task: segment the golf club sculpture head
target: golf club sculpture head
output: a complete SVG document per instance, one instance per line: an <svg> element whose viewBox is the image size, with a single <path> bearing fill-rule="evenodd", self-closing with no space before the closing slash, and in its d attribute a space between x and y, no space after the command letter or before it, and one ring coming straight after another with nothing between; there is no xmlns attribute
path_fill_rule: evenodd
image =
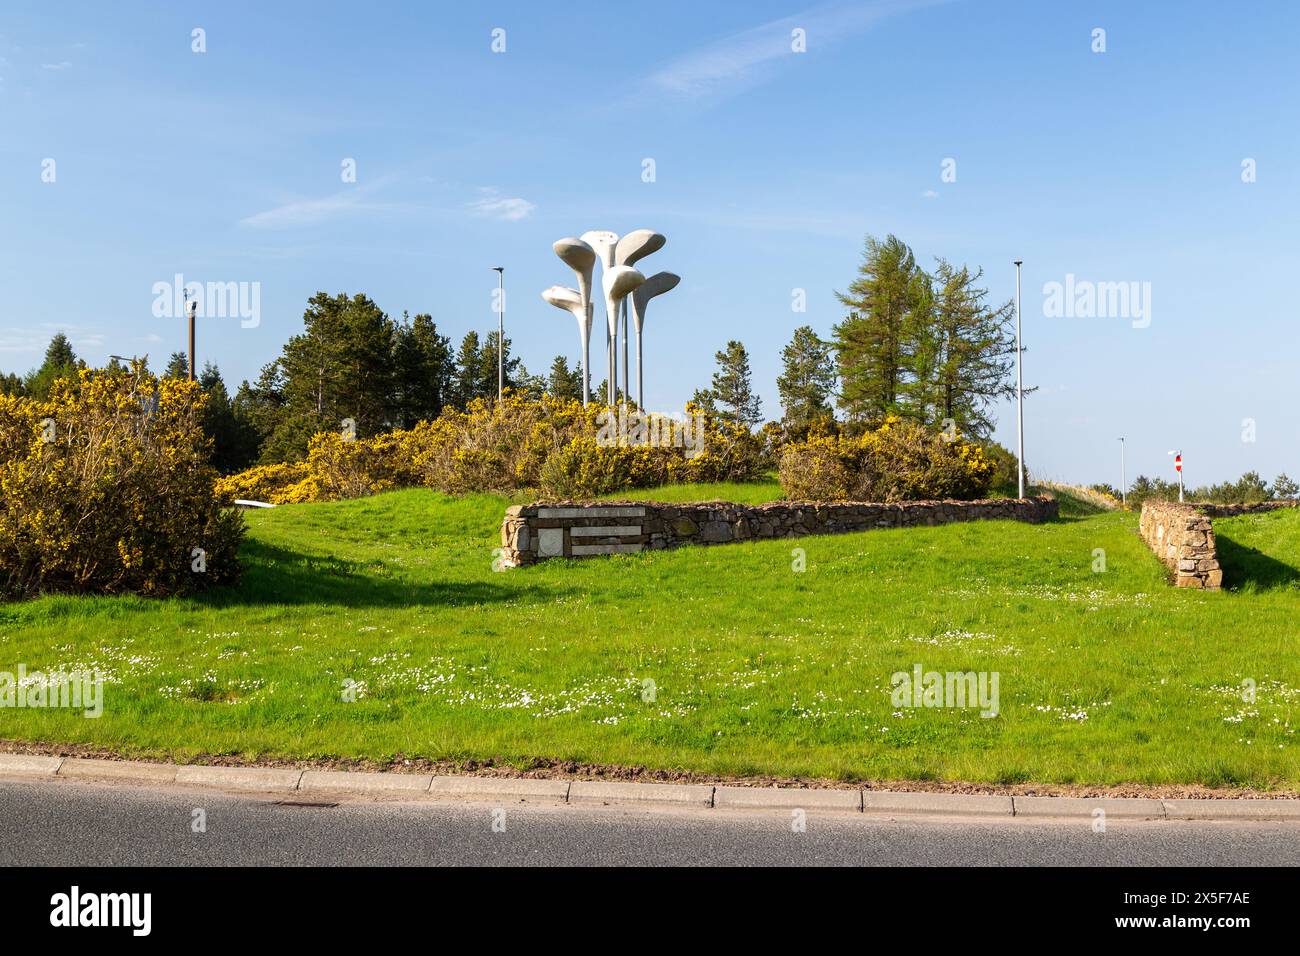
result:
<svg viewBox="0 0 1300 956"><path fill-rule="evenodd" d="M618 240L618 234L608 231L587 231L581 236L580 241L587 243L596 253L604 269L608 270L615 265L615 250Z"/></svg>
<svg viewBox="0 0 1300 956"><path fill-rule="evenodd" d="M602 282L607 308L607 320L610 326L611 335L614 334L619 305L626 296L631 293L645 282L645 276L633 267L616 265L604 272Z"/></svg>
<svg viewBox="0 0 1300 956"><path fill-rule="evenodd" d="M638 337L641 335L648 301L653 298L672 290L679 284L681 278L677 275L666 271L657 273L644 281L632 294L632 315Z"/></svg>
<svg viewBox="0 0 1300 956"><path fill-rule="evenodd" d="M638 229L627 234L617 241L615 249L615 265L631 265L662 248L667 240L663 235L648 229Z"/></svg>
<svg viewBox="0 0 1300 956"><path fill-rule="evenodd" d="M553 248L558 257L574 271L579 283L579 293L584 303L591 303L591 297L593 273L597 254L591 245L581 239L568 237L555 241Z"/></svg>
<svg viewBox="0 0 1300 956"><path fill-rule="evenodd" d="M670 272L661 272L652 276L634 290L631 297L632 303L631 307L636 336L637 407L644 410L644 384L642 368L642 337L644 321L649 300L675 288L680 281L680 277Z"/></svg>
<svg viewBox="0 0 1300 956"><path fill-rule="evenodd" d="M578 323L582 349L582 399L585 406L589 400L589 341L592 322L592 311L589 298L577 290L557 285L548 288L541 295L549 303L572 314Z"/></svg>

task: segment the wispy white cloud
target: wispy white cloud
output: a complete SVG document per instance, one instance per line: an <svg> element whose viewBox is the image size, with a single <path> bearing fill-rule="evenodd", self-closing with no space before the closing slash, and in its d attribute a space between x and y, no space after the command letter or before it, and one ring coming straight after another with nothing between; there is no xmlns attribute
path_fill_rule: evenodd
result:
<svg viewBox="0 0 1300 956"><path fill-rule="evenodd" d="M922 198L929 199L933 199L938 198L939 194L938 192L932 189L926 189L921 194Z"/></svg>
<svg viewBox="0 0 1300 956"><path fill-rule="evenodd" d="M41 68L45 70L59 71L70 68L73 64L68 61L61 61L56 63L45 63L41 64Z"/></svg>
<svg viewBox="0 0 1300 956"><path fill-rule="evenodd" d="M485 187L479 190L482 194L480 198L467 205L477 215L488 218L511 222L525 219L537 208L535 204L523 198L502 196L495 188Z"/></svg>
<svg viewBox="0 0 1300 956"><path fill-rule="evenodd" d="M878 0L873 2L823 4L794 15L760 25L703 46L662 66L648 77L648 85L657 92L686 100L712 100L734 95L767 78L783 63L792 64L805 54L794 51L794 31L802 29L807 51L813 53L825 49L871 27L883 18L945 0Z"/></svg>
<svg viewBox="0 0 1300 956"><path fill-rule="evenodd" d="M353 186L325 197L292 200L266 210L247 216L240 220L241 225L264 229L291 228L304 225L311 225L353 214L388 210L400 208L399 204L378 202L368 198L387 181L382 180L368 186Z"/></svg>

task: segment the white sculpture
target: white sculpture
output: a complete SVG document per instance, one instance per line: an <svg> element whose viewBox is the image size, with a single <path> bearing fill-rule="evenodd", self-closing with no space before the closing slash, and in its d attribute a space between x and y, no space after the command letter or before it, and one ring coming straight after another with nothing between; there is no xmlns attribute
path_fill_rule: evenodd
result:
<svg viewBox="0 0 1300 956"><path fill-rule="evenodd" d="M637 229L617 240L615 252L615 265L631 265L662 248L666 241L663 235L648 229ZM623 381L625 394L631 396L631 383L628 356L628 300L625 299L622 310L621 323Z"/></svg>
<svg viewBox="0 0 1300 956"><path fill-rule="evenodd" d="M616 266L605 270L602 281L606 302L606 313L610 331L611 343L610 367L611 371L608 394L609 405L615 404L617 397L615 374L616 370L617 328L619 309L625 298L645 281L644 275L632 266ZM627 393L627 384L625 380L623 392Z"/></svg>
<svg viewBox="0 0 1300 956"><path fill-rule="evenodd" d="M609 231L594 230L583 233L581 239L593 248L602 266L602 279L614 265L615 249L618 239L617 233ZM616 328L607 315L607 358L609 366L609 373L607 379L607 400L611 405L617 392L617 383L615 358L616 350L616 343L614 339Z"/></svg>
<svg viewBox="0 0 1300 956"><path fill-rule="evenodd" d="M669 291L676 287L680 281L680 277L670 272L660 272L646 279L632 294L631 298L633 319L636 335L637 407L644 411L644 391L642 357L642 336L647 306L650 299Z"/></svg>
<svg viewBox="0 0 1300 956"><path fill-rule="evenodd" d="M570 237L556 241L553 245L554 252L575 272L578 283L578 292L583 315L578 317L582 351L582 398L584 406L588 404L590 388L589 359L589 339L593 321L594 305L592 298L592 283L596 252L589 243ZM549 292L562 287L552 287L542 294L553 305L571 311L567 304L562 305L548 297Z"/></svg>
<svg viewBox="0 0 1300 956"><path fill-rule="evenodd" d="M589 340L592 322L592 310L589 295L585 295L577 290L560 286L552 286L542 293L543 298L552 305L570 312L577 319L582 347L582 400L585 407L589 401Z"/></svg>
<svg viewBox="0 0 1300 956"><path fill-rule="evenodd" d="M620 317L622 325L623 357L623 392L630 393L630 372L628 360L628 297L640 291L647 279L632 264L663 247L666 241L663 235L648 229L638 229L622 237L610 231L587 231L579 238L564 238L553 243L554 252L574 271L578 281L578 290L554 285L542 293L547 302L572 314L578 319L583 351L583 402L588 404L590 391L589 342L594 310L593 291L595 261L599 260L602 266L601 284L606 310L608 372L606 402L615 404L619 390L618 353ZM638 403L643 405L642 358L641 341L645 304L649 299L673 288L681 280L669 273L660 273L655 278L654 290L642 295L639 304L633 303L637 339Z"/></svg>

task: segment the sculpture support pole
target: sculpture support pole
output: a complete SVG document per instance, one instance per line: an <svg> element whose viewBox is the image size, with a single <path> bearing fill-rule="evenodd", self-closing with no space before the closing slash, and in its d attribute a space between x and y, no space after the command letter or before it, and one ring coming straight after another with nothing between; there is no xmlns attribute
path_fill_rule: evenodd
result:
<svg viewBox="0 0 1300 956"><path fill-rule="evenodd" d="M638 329L637 336L636 351L637 387L637 406L639 410L643 412L645 408L644 403L644 390L642 364L642 346L641 335Z"/></svg>
<svg viewBox="0 0 1300 956"><path fill-rule="evenodd" d="M631 401L631 384L629 360L628 300L624 299L621 309L622 318L621 322L623 373L625 399Z"/></svg>
<svg viewBox="0 0 1300 956"><path fill-rule="evenodd" d="M590 385L589 362L589 344L590 328L592 323L593 305L588 301L584 309L583 323L580 327L580 333L582 345L582 400L585 408L589 403Z"/></svg>

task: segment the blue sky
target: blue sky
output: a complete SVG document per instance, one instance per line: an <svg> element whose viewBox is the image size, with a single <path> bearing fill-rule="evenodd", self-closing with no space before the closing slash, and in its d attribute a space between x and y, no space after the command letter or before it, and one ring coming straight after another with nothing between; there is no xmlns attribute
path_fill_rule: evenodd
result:
<svg viewBox="0 0 1300 956"><path fill-rule="evenodd" d="M1300 7L1290 4L976 2L643 4L63 3L5 1L0 27L0 370L28 370L60 328L88 360L149 352L154 368L184 343L180 320L153 316L153 284L182 273L187 281L260 282L261 324L251 329L230 318L200 321L199 350L234 385L276 356L315 290L366 292L392 315L429 311L456 343L467 329L492 329L493 265L506 265L508 334L530 370L543 373L556 353L579 354L575 323L539 298L545 286L573 283L549 243L591 229L663 231L669 244L643 264L680 273L683 283L651 306L645 343L648 406L672 412L712 375L713 353L732 337L746 343L767 414L776 417L779 350L799 324L827 333L842 314L832 293L852 281L865 234L898 234L927 266L938 256L984 268L995 301L1014 294L1013 258L1023 258L1026 353L1026 459L1044 477L1119 483L1118 435L1128 437L1129 473L1173 475L1166 450L1182 447L1190 483L1234 477L1247 469L1300 475L1296 379L1297 79L1293 57ZM1150 321L1044 315L1044 284L1077 281L1150 283ZM1014 408L1002 406L997 438L1014 443ZM807 313L791 311L793 289L806 289ZM191 52L193 28L206 31L206 53ZM790 50L794 28L806 32L807 52ZM341 163L356 160L357 182L342 182ZM505 29L505 53L492 52L493 29ZM43 160L55 159L55 182L42 182ZM1245 159L1255 160L1256 182L1242 182ZM948 158L957 161L955 182L940 178ZM1095 28L1105 29L1105 52L1093 52ZM655 181L642 181L644 159L655 160Z"/></svg>

